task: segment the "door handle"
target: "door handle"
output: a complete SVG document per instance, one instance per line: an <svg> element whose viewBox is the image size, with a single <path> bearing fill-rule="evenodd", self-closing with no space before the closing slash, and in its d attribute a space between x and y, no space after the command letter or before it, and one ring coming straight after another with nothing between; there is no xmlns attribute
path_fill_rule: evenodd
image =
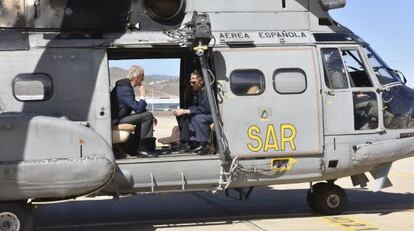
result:
<svg viewBox="0 0 414 231"><path fill-rule="evenodd" d="M335 96L335 93L334 92L329 90L330 91L325 91L326 94L330 96Z"/></svg>

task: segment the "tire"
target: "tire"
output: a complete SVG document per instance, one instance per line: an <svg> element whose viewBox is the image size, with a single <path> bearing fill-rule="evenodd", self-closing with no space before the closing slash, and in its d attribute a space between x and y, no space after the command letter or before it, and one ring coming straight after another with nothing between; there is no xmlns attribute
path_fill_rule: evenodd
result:
<svg viewBox="0 0 414 231"><path fill-rule="evenodd" d="M30 231L34 230L34 226L32 212L30 205L23 203L0 203L0 230L5 231Z"/></svg>
<svg viewBox="0 0 414 231"><path fill-rule="evenodd" d="M311 210L315 212L317 212L316 207L316 203L314 193L313 194L310 188L307 193L307 203Z"/></svg>
<svg viewBox="0 0 414 231"><path fill-rule="evenodd" d="M311 210L315 212L320 212L317 209L316 205L315 190L319 190L317 189L324 186L320 186L327 183L318 183L312 186L312 188L314 190L309 189L307 192L307 203Z"/></svg>
<svg viewBox="0 0 414 231"><path fill-rule="evenodd" d="M322 214L327 215L338 215L342 213L345 209L348 203L348 199L345 191L340 187L336 185L332 184L325 183L321 183L314 186L315 207L316 211Z"/></svg>

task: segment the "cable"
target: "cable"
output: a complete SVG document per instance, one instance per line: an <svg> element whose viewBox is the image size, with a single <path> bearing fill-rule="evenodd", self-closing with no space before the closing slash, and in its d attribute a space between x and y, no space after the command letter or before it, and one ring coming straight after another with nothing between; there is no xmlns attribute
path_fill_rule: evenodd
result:
<svg viewBox="0 0 414 231"><path fill-rule="evenodd" d="M210 75L212 78L211 80L210 78L211 84L212 85L214 85L216 81L216 78L214 74L211 70L212 69L208 69L208 71Z"/></svg>
<svg viewBox="0 0 414 231"><path fill-rule="evenodd" d="M212 36L213 42L214 40L212 48L214 48L216 45L216 40L215 36Z"/></svg>

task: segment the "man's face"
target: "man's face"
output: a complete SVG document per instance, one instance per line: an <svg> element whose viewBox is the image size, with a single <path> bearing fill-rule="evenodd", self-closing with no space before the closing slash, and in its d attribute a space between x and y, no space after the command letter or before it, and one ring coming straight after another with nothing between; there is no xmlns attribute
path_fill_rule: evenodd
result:
<svg viewBox="0 0 414 231"><path fill-rule="evenodd" d="M190 78L190 84L193 90L193 91L197 91L203 88L204 84L204 82L201 77L201 76L196 75L192 74Z"/></svg>
<svg viewBox="0 0 414 231"><path fill-rule="evenodd" d="M144 75L140 75L140 76L135 77L132 82L132 83L134 87L139 86L141 86L143 81L144 81Z"/></svg>

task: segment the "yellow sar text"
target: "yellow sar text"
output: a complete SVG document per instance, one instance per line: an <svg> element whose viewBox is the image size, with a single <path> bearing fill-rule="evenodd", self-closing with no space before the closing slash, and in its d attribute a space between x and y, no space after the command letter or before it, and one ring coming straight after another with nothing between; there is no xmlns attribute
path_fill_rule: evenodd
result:
<svg viewBox="0 0 414 231"><path fill-rule="evenodd" d="M256 125L253 125L248 128L247 132L248 138L252 141L247 144L248 149L253 152L257 152L264 151L262 152L275 151L286 151L288 148L293 151L296 150L295 140L297 133L295 126L291 124L281 124L280 126L278 135L276 134L276 130L274 124L268 124L266 130L267 131L262 131L260 127Z"/></svg>

